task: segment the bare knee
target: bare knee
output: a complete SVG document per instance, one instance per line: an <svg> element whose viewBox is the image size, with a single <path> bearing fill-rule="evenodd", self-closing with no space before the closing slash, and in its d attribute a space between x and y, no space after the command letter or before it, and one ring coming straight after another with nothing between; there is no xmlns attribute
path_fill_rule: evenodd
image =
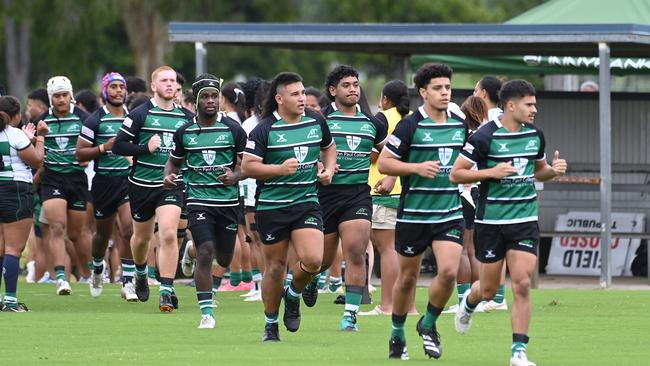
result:
<svg viewBox="0 0 650 366"><path fill-rule="evenodd" d="M525 277L527 278L517 279L518 280L513 279L512 282L512 288L514 296L524 298L529 296L531 285L531 281L529 277Z"/></svg>
<svg viewBox="0 0 650 366"><path fill-rule="evenodd" d="M49 224L49 228L50 234L53 238L57 238L64 237L66 228L64 223L59 222L56 222Z"/></svg>
<svg viewBox="0 0 650 366"><path fill-rule="evenodd" d="M439 268L438 271L437 275L439 279L440 282L445 283L451 283L451 284L455 283L457 274L457 270L453 268L449 267L445 268Z"/></svg>
<svg viewBox="0 0 650 366"><path fill-rule="evenodd" d="M214 250L210 244L211 243L206 243L201 245L197 248L197 256L196 260L197 262L197 266L201 268L211 268L213 260Z"/></svg>
<svg viewBox="0 0 650 366"><path fill-rule="evenodd" d="M280 281L284 279L286 271L286 261L270 261L266 265L266 270L264 276L269 276L269 278L275 281Z"/></svg>
<svg viewBox="0 0 650 366"><path fill-rule="evenodd" d="M159 235L161 247L163 245L169 245L173 243L177 245L177 232L176 228L167 228L163 229L159 229Z"/></svg>
<svg viewBox="0 0 650 366"><path fill-rule="evenodd" d="M405 272L404 271L400 273L395 285L403 288L406 289L414 288L417 284L417 273L411 271Z"/></svg>

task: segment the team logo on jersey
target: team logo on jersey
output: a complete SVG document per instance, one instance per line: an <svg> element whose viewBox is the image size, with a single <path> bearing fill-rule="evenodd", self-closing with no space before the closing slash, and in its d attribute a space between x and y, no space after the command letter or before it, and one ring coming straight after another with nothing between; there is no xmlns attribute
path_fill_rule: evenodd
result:
<svg viewBox="0 0 650 366"><path fill-rule="evenodd" d="M61 150L65 149L68 144L69 138L67 137L56 137L55 140L58 146Z"/></svg>
<svg viewBox="0 0 650 366"><path fill-rule="evenodd" d="M160 125L159 119L153 119L152 126L160 126L161 124Z"/></svg>
<svg viewBox="0 0 650 366"><path fill-rule="evenodd" d="M441 163L443 166L447 166L449 163L453 154L453 149L451 148L439 148L438 151L439 159Z"/></svg>
<svg viewBox="0 0 650 366"><path fill-rule="evenodd" d="M535 150L537 150L538 149L537 142L536 140L529 140L525 148L526 151Z"/></svg>
<svg viewBox="0 0 650 366"><path fill-rule="evenodd" d="M510 151L508 147L507 148L507 143L499 143L498 142L499 146L498 152L508 152Z"/></svg>
<svg viewBox="0 0 650 366"><path fill-rule="evenodd" d="M285 134L278 134L278 138L277 138L276 142L280 143L284 142L288 142L287 141L285 137L284 138Z"/></svg>
<svg viewBox="0 0 650 366"><path fill-rule="evenodd" d="M372 131L372 126L370 124L366 123L363 123L365 124L361 127L360 131L364 131L369 132L367 131Z"/></svg>
<svg viewBox="0 0 650 366"><path fill-rule="evenodd" d="M513 161L513 166L518 169L518 175L523 175L528 164L528 159L524 158L514 158Z"/></svg>
<svg viewBox="0 0 650 366"><path fill-rule="evenodd" d="M307 136L308 140L310 138L318 138L319 136L316 128L311 128Z"/></svg>
<svg viewBox="0 0 650 366"><path fill-rule="evenodd" d="M75 124L74 124L70 126L69 126L66 131L69 132L74 132L79 130L79 125Z"/></svg>
<svg viewBox="0 0 650 366"><path fill-rule="evenodd" d="M216 143L226 143L227 141L227 136L225 135L219 135L217 139L213 142Z"/></svg>
<svg viewBox="0 0 650 366"><path fill-rule="evenodd" d="M104 132L115 132L115 131L111 125L107 125L106 127L106 131Z"/></svg>
<svg viewBox="0 0 650 366"><path fill-rule="evenodd" d="M452 141L464 141L461 131L456 131L454 134L453 138L452 136Z"/></svg>
<svg viewBox="0 0 650 366"><path fill-rule="evenodd" d="M308 152L308 147L306 146L296 146L298 147L294 147L294 153L297 160L301 163L304 161L307 156Z"/></svg>
<svg viewBox="0 0 650 366"><path fill-rule="evenodd" d="M202 153L203 158L208 165L212 165L212 164L214 161L216 156L216 152L212 150L203 150Z"/></svg>
<svg viewBox="0 0 650 366"><path fill-rule="evenodd" d="M364 208L359 208L356 212L355 214L358 215L365 216L369 216L368 209Z"/></svg>
<svg viewBox="0 0 650 366"><path fill-rule="evenodd" d="M183 126L186 122L187 121L180 120L176 123L175 128L177 129Z"/></svg>
<svg viewBox="0 0 650 366"><path fill-rule="evenodd" d="M205 214L207 213L203 212L200 212L198 213L197 214L196 218L197 222L199 220L206 220Z"/></svg>
<svg viewBox="0 0 650 366"><path fill-rule="evenodd" d="M331 130L338 129L336 130L341 129L341 128L338 122L331 122L330 127Z"/></svg>
<svg viewBox="0 0 650 366"><path fill-rule="evenodd" d="M361 138L357 136L353 136L347 135L346 138L347 144L350 149L354 151L355 150L357 149L360 144L361 140Z"/></svg>
<svg viewBox="0 0 650 366"><path fill-rule="evenodd" d="M424 136L425 137L421 140L424 141L429 142L433 141L433 137L432 139L431 134L433 133L429 132L423 132Z"/></svg>
<svg viewBox="0 0 650 366"><path fill-rule="evenodd" d="M198 144L197 139L197 137L188 137L189 141L188 140L188 145L194 145Z"/></svg>
<svg viewBox="0 0 650 366"><path fill-rule="evenodd" d="M487 259L488 258L495 258L496 256L494 252L494 250L486 250L485 253L484 257Z"/></svg>
<svg viewBox="0 0 650 366"><path fill-rule="evenodd" d="M172 146L173 140L173 134L168 132L163 132L163 142L166 147L168 147Z"/></svg>

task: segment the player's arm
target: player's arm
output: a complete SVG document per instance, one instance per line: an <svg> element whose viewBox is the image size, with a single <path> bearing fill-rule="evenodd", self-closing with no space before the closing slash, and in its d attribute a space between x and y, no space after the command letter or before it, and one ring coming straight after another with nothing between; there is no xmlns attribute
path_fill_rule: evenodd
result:
<svg viewBox="0 0 650 366"><path fill-rule="evenodd" d="M107 151L104 144L96 145L96 137L98 129L98 116L95 112L91 117L87 118L83 123L81 131L77 140L75 156L77 161L81 162L85 162L93 160Z"/></svg>
<svg viewBox="0 0 650 366"><path fill-rule="evenodd" d="M245 153L244 152L241 168L244 177L250 177L259 180L267 180L275 177L291 175L295 173L298 167L298 161L294 158L288 159L281 164L267 164L263 163L263 158Z"/></svg>
<svg viewBox="0 0 650 366"><path fill-rule="evenodd" d="M116 155L127 156L138 156L151 153L155 151L159 148L161 143L160 136L156 135L150 138L146 145L139 144L139 131L141 126L138 120L140 119L136 116L132 116L137 120L132 120L130 115L125 118L121 127L116 136L112 150Z"/></svg>
<svg viewBox="0 0 650 366"><path fill-rule="evenodd" d="M178 177L179 172L186 155L186 152L183 145L182 136L184 128L181 128L173 134L174 148L165 165L163 176L165 177L163 183L165 189L173 189L176 185L175 181Z"/></svg>
<svg viewBox="0 0 650 366"><path fill-rule="evenodd" d="M450 182L454 184L468 184L491 179L499 179L513 174L517 172L517 169L513 167L511 163L500 163L493 168L487 169L473 170L475 163L467 159L461 154L456 160L450 174Z"/></svg>
<svg viewBox="0 0 650 366"><path fill-rule="evenodd" d="M567 165L566 160L560 158L559 151L555 151L553 160L551 165L548 164L545 159L535 161L535 179L539 181L546 181L558 176L564 175L567 169Z"/></svg>

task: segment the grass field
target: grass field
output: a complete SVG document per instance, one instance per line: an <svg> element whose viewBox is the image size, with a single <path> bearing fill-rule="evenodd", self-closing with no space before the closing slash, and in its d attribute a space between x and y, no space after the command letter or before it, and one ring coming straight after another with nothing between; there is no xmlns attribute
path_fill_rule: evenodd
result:
<svg viewBox="0 0 650 366"><path fill-rule="evenodd" d="M68 297L56 297L53 285L20 283L19 288L20 301L25 301L32 311L24 314L0 313L0 333L3 339L0 349L0 365L75 365L79 364L188 365L216 364L225 365L376 365L400 362L387 360L388 337L390 330L390 317L359 317L359 333L341 333L337 329L343 306L333 304L334 294L320 295L316 308L302 307L302 325L298 333L288 333L281 324L281 343L261 344L263 325L262 303L244 303L236 293L219 293L216 330L196 330L200 316L193 288L181 285L177 287L181 307L172 314L158 313L156 295L147 303L127 303L120 299L118 286L108 285L99 299L90 298L87 285L73 286L74 294ZM554 290L537 290L533 292L534 309L528 356L539 365L650 365L650 315L650 295L646 291ZM450 365L508 365L511 338L509 312L476 314L471 332L463 336L455 333L452 314L443 314L437 325L443 344L443 356L438 362L424 357L420 338L415 331L416 316L407 320L407 342L412 363L432 363ZM421 312L426 303L426 289L417 289L417 307ZM364 305L361 310L369 310L372 305Z"/></svg>

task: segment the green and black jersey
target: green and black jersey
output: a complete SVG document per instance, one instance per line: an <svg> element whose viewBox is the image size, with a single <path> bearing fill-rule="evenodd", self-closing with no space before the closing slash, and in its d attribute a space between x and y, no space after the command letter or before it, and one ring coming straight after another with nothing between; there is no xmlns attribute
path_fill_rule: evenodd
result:
<svg viewBox="0 0 650 366"><path fill-rule="evenodd" d="M337 148L337 162L339 169L332 179L331 185L367 184L371 161L372 148L379 148L385 141L387 137L387 125L382 123L373 116L363 113L358 105L356 115L349 116L338 110L334 102L321 111L326 118L328 126Z"/></svg>
<svg viewBox="0 0 650 366"><path fill-rule="evenodd" d="M88 114L75 106L71 104L71 109L68 115L60 118L54 115L52 107L40 118L48 125L49 131L45 138L45 157L44 166L48 169L60 173L66 173L81 172L85 169L80 166L75 157L77 140L82 128L84 120L88 117Z"/></svg>
<svg viewBox="0 0 650 366"><path fill-rule="evenodd" d="M414 223L442 223L463 218L461 201L458 193L459 189L457 184L453 184L448 180L451 169L467 138L467 128L462 118L453 113L448 112L448 120L443 123L437 123L431 120L421 105L417 111L401 120L389 138L386 147L390 153L402 161L410 163L419 163L427 161L440 161L440 168L438 174L432 179L423 177L417 174L401 177L402 190L397 217L397 222Z"/></svg>
<svg viewBox="0 0 650 366"><path fill-rule="evenodd" d="M183 177L186 185L187 205L222 207L239 205L239 188L238 184L226 186L219 179L220 175L224 174L224 168L228 168L234 171L238 157L244 152L247 136L240 124L220 113L216 118L214 125L207 127L200 126L195 118L189 123L181 127L174 135L174 149L171 153L172 157L184 160L186 168Z"/></svg>
<svg viewBox="0 0 650 366"><path fill-rule="evenodd" d="M145 187L162 187L164 179L164 167L173 148L174 142L173 137L175 132L181 127L193 119L193 115L176 105L172 110L165 110L159 107L153 98L146 103L131 111L124 121L117 136L114 151L122 155L133 155L133 166L128 180L133 184ZM134 154L130 151L117 151L116 145L125 140L145 148L138 148L138 154ZM146 148L149 141L155 135L159 135L161 139L161 146L151 154ZM179 174L178 182L182 182L182 178Z"/></svg>
<svg viewBox="0 0 650 366"><path fill-rule="evenodd" d="M110 139L116 136L125 118L112 115L106 105L89 116L84 123L79 138L89 143L94 146L98 146L105 143ZM98 175L107 176L128 176L131 166L130 162L125 157L113 154L112 150L107 150L105 154L101 154L94 160L94 170ZM129 111L124 107L125 115Z"/></svg>
<svg viewBox="0 0 650 366"><path fill-rule="evenodd" d="M531 124L523 123L518 132L511 132L504 128L498 118L480 127L469 139L462 152L462 157L477 165L479 170L491 168L502 162L512 162L513 166L517 168L517 173L499 180L489 180L481 182L480 188L480 196L476 211L476 218L475 222L485 224L510 224L537 221L538 215L537 195L534 182L535 160L545 160L545 141L542 131Z"/></svg>
<svg viewBox="0 0 650 366"><path fill-rule="evenodd" d="M258 180L258 201L257 210L270 210L309 202L318 203L317 186L317 165L320 155L320 151L329 147L334 143L325 119L318 113L306 112L297 123L286 123L276 111L270 116L262 120L251 132L246 145L245 154L260 159L266 164L280 164L291 158L297 159L299 163L298 169L293 175L275 177L262 182Z"/></svg>

